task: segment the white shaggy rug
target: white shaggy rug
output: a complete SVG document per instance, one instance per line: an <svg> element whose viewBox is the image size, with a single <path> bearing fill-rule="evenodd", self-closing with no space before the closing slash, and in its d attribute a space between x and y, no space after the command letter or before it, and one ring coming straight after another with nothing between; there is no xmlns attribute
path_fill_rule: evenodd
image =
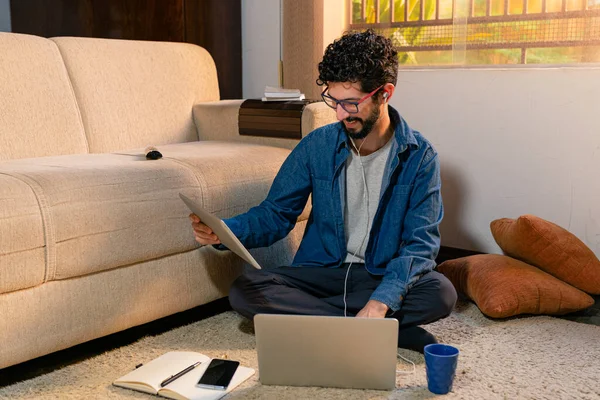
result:
<svg viewBox="0 0 600 400"><path fill-rule="evenodd" d="M461 302L451 316L427 327L442 342L456 345L461 352L453 391L444 397L465 399L600 399L600 327L543 316L518 318L502 321L486 319L474 304ZM39 377L0 389L0 399L146 399L159 398L112 386L111 381L133 369L136 364L149 361L168 351L177 350L197 351L212 357L224 357L240 360L242 364L256 368L255 339L248 322L233 312L228 312L154 336L146 337L131 345L119 348ZM396 391L350 390L336 389L263 386L258 381L258 374L233 391L226 399L428 399L436 397L427 390L423 355L410 351L401 351L402 355L414 361L417 366L415 375L398 375ZM398 369L411 370L410 366L399 358Z"/></svg>

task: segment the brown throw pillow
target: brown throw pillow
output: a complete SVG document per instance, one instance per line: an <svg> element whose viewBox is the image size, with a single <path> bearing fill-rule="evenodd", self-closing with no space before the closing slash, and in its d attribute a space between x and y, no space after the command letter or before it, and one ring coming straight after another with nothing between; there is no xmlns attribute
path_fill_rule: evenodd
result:
<svg viewBox="0 0 600 400"><path fill-rule="evenodd" d="M590 294L600 294L600 261L593 251L574 235L565 229L557 225L532 215L523 215L516 220L507 218L495 220L491 224L491 230L495 240L505 254L535 266L564 281Z"/></svg>
<svg viewBox="0 0 600 400"><path fill-rule="evenodd" d="M507 256L494 254L482 254L446 261L438 266L438 271L445 275L453 284L458 292L463 294L474 301L483 313L494 318L501 318L524 314L542 314L559 315L580 310L591 306L594 302L593 298L581 291L532 266Z"/></svg>

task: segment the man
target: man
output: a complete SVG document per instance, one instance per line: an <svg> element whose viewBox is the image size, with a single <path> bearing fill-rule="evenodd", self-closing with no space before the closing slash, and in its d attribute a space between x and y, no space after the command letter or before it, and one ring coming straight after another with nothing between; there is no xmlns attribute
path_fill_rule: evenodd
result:
<svg viewBox="0 0 600 400"><path fill-rule="evenodd" d="M322 99L336 111L339 122L314 130L298 144L283 164L265 201L247 212L224 221L244 244L250 248L267 246L285 237L294 226L308 199L312 193L312 209L302 241L291 266L265 270L247 269L232 285L229 298L233 309L251 320L256 313L271 313L367 317L376 318L391 317L399 320L399 346L422 352L425 345L437 342L433 335L419 327L449 315L456 301L456 293L451 283L434 269L440 242L439 227L443 213L438 155L428 141L408 126L395 109L387 104L394 94L398 70L397 52L389 40L370 31L346 34L329 45L319 66L318 84L324 87ZM191 218L196 240L203 245L221 245L217 236L192 213Z"/></svg>

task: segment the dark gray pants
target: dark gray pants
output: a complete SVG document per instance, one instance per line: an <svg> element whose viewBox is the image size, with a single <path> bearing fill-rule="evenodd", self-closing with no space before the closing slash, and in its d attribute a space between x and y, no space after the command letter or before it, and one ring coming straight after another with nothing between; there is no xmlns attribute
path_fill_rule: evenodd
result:
<svg viewBox="0 0 600 400"><path fill-rule="evenodd" d="M347 269L347 263L340 268L310 268L282 267L266 270L257 270L249 267L234 282L230 291L229 297L232 308L250 320L259 313L336 316L344 316L344 285ZM434 322L449 315L454 307L457 297L454 287L446 277L436 271L432 271L422 276L412 287L406 295L400 310L393 313L388 313L387 317L396 318L399 322L399 347L422 351L424 345L437 342L433 336L418 326ZM362 264L353 264L348 276L346 301L348 316L354 316L365 306L371 295L381 281L381 277L369 274Z"/></svg>

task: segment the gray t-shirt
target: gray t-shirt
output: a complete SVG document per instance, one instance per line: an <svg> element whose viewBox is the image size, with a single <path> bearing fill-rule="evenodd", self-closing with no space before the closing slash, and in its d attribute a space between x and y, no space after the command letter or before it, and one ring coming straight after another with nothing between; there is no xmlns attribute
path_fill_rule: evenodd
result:
<svg viewBox="0 0 600 400"><path fill-rule="evenodd" d="M346 197L344 218L345 222L345 232L347 247L345 262L364 263L364 257L374 216L377 211L385 167L389 156L392 140L390 139L384 146L373 153L362 157L352 151L346 162ZM366 180L367 191L365 191L365 182ZM365 179L363 181L363 167Z"/></svg>

